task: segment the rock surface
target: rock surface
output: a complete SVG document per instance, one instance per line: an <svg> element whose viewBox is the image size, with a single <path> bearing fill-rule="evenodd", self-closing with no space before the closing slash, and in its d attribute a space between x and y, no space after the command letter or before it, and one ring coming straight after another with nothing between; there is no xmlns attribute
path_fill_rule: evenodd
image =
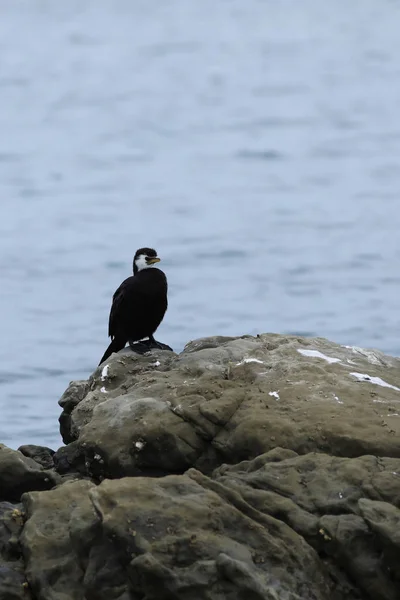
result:
<svg viewBox="0 0 400 600"><path fill-rule="evenodd" d="M26 563L26 572L34 597L39 598L84 598L82 587L84 568L80 560L80 556L92 541L90 534L96 519L95 512L87 494L93 485L87 481L67 482L48 493L33 492L25 495L24 499L27 521L21 537L22 550Z"/></svg>
<svg viewBox="0 0 400 600"><path fill-rule="evenodd" d="M31 458L39 464L45 469L54 469L54 451L48 447L44 447L35 445L24 445L17 449L24 455Z"/></svg>
<svg viewBox="0 0 400 600"><path fill-rule="evenodd" d="M263 335L258 337L228 338L209 338L190 343L181 355L158 351L142 357L127 351L113 355L106 365L97 369L76 402L60 402L64 409L61 421L70 424L64 434L65 441L76 440L86 458L89 474L107 477L144 474L181 473L192 466L209 473L223 462L234 463L257 456L278 446L290 449L301 454L318 451L338 456L355 457L365 454L400 458L400 360L375 352L343 347L322 339L308 340L291 336ZM71 398L71 389L65 395Z"/></svg>
<svg viewBox="0 0 400 600"><path fill-rule="evenodd" d="M24 565L20 549L19 539L23 526L24 520L20 504L14 505L7 502L0 502L0 600L30 600L31 596L26 578Z"/></svg>
<svg viewBox="0 0 400 600"><path fill-rule="evenodd" d="M191 342L180 355L157 349L138 355L128 349L113 355L86 381L72 382L61 399L60 428L66 445L55 452L39 447L21 447L19 452L0 448L0 500L0 515L0 600L26 597L38 600L173 600L264 600L398 600L400 596L400 360L375 351L340 346L326 340L264 334L256 337L210 338Z"/></svg>
<svg viewBox="0 0 400 600"><path fill-rule="evenodd" d="M21 452L12 450L1 444L0 445L0 501L6 500L18 502L21 496L25 491L34 490L43 490L52 488L56 483L59 478L55 472L50 470L46 470L37 462L31 458L24 456Z"/></svg>

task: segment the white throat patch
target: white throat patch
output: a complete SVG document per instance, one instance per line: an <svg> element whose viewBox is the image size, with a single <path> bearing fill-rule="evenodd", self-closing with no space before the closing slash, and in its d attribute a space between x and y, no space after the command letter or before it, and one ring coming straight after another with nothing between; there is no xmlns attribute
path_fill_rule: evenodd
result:
<svg viewBox="0 0 400 600"><path fill-rule="evenodd" d="M148 264L146 261L146 255L144 254L140 254L135 260L135 264L138 270L139 271L140 271L147 268L151 268L156 265L152 264Z"/></svg>

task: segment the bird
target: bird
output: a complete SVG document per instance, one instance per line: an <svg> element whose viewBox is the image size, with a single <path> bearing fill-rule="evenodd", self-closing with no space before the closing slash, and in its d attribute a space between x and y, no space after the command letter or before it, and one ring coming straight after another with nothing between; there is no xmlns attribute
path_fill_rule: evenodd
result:
<svg viewBox="0 0 400 600"><path fill-rule="evenodd" d="M112 304L110 312L108 334L111 338L111 342L100 361L99 365L103 363L111 354L124 348L128 341L130 346L135 342L147 337L149 347L153 345L163 347L154 338L154 334L163 319L168 306L167 294L168 290L167 278L162 270L153 266L161 261L154 249L150 248L141 248L136 251L133 260L133 275L124 280L113 295Z"/></svg>

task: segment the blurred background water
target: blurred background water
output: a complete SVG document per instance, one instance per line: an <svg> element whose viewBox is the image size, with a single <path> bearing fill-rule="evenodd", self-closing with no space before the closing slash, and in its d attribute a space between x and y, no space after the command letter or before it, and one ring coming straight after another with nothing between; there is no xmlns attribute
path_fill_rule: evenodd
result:
<svg viewBox="0 0 400 600"><path fill-rule="evenodd" d="M217 334L234 335L273 331L325 336L341 343L376 347L393 354L400 353L398 308L400 245L400 4L387 1L346 2L233 0L171 0L167 2L116 0L53 2L49 0L2 0L0 8L0 327L0 441L14 447L27 442L59 447L57 401L71 379L88 378L108 344L107 323L112 292L130 272L133 252L143 244L157 248L170 284L170 309L156 337L180 351L191 338Z"/></svg>

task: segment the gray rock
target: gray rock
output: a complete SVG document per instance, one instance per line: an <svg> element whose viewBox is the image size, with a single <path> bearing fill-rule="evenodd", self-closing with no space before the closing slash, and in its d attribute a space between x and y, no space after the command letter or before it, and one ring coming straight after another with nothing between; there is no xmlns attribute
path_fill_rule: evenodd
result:
<svg viewBox="0 0 400 600"><path fill-rule="evenodd" d="M64 409L59 418L60 428L60 432L65 444L72 442L75 438L71 433L71 413L74 408L87 394L90 388L91 383L91 379L80 381L72 381L59 401L59 405Z"/></svg>
<svg viewBox="0 0 400 600"><path fill-rule="evenodd" d="M74 473L78 478L81 475L86 475L87 471L85 463L85 457L81 448L75 441L65 446L60 447L55 453L53 457L53 460L56 471L61 475Z"/></svg>
<svg viewBox="0 0 400 600"><path fill-rule="evenodd" d="M373 501L364 498L359 500L359 510L373 537L373 545L375 550L377 546L382 549L382 554L385 560L380 559L380 563L385 565L386 571L393 578L397 581L400 590L400 566L399 562L400 550L400 517L399 502L394 506L386 502Z"/></svg>
<svg viewBox="0 0 400 600"><path fill-rule="evenodd" d="M327 599L331 597L332 583L324 573L317 555L303 540L284 524L271 518L258 523L243 512L240 503L236 506L235 498L219 488L215 490L210 489L208 478L196 473L180 476L168 476L160 479L146 478L127 478L117 481L106 481L91 490L90 495L107 537L112 540L122 562L127 564L127 574L131 586L138 598L145 597L151 600L161 598L239 598L248 595L253 598L302 598L306 594L310 597Z"/></svg>
<svg viewBox="0 0 400 600"><path fill-rule="evenodd" d="M86 386L79 382L76 398L69 387L68 403L64 403L64 423L69 423L64 439L74 439L85 455L88 471L101 478L154 473L182 473L189 465L209 473L223 462L235 463L253 458L278 446L303 454L316 451L338 456L353 457L369 454L377 456L399 457L400 409L400 360L378 352L340 346L326 340L268 334L256 337L226 338L208 338L191 342L179 356L167 351L153 351L143 356L125 350L112 356L107 363L96 370Z"/></svg>
<svg viewBox="0 0 400 600"><path fill-rule="evenodd" d="M277 450L233 466L222 466L214 472L214 478L240 495L246 503L258 510L284 522L300 535L321 555L327 555L325 563L332 577L338 578L338 566L341 572L341 586L350 589L352 581L368 597L385 600L397 600L400 578L400 509L400 459L366 456L350 459L340 458L314 453L301 456L285 456L286 452ZM282 458L277 461L279 453Z"/></svg>
<svg viewBox="0 0 400 600"><path fill-rule="evenodd" d="M55 452L51 448L34 445L23 445L18 448L18 451L22 453L23 455L31 458L41 465L45 469L54 469L54 464L53 457Z"/></svg>
<svg viewBox="0 0 400 600"><path fill-rule="evenodd" d="M22 566L18 567L12 564L4 563L0 562L0 600L30 600L31 598L29 587L24 575Z"/></svg>
<svg viewBox="0 0 400 600"><path fill-rule="evenodd" d="M4 500L18 502L23 493L30 490L43 490L52 488L58 481L57 475L52 470L44 470L42 466L34 460L28 457L24 456L21 452L12 450L1 444L0 445L0 501Z"/></svg>
<svg viewBox="0 0 400 600"><path fill-rule="evenodd" d="M19 537L22 530L24 519L20 504L11 504L7 502L0 502L0 600L29 600L31 597L28 584L25 575L23 562L19 544Z"/></svg>
<svg viewBox="0 0 400 600"><path fill-rule="evenodd" d="M63 598L109 600L180 598L216 599L239 598L249 594L251 598L298 598L309 597L324 600L333 598L333 584L316 552L297 534L282 522L262 515L260 523L243 511L243 502L220 484L214 484L198 472L187 475L158 478L128 478L104 481L98 488L87 482L67 483L52 491L27 493L23 498L28 519L21 538L28 578L33 594L38 598Z"/></svg>
<svg viewBox="0 0 400 600"><path fill-rule="evenodd" d="M0 505L0 599L21 599L21 592L45 600L203 600L398 600L400 585L400 444L400 360L378 352L340 346L319 338L307 340L293 336L264 335L235 338L214 337L189 343L180 355L159 348L143 355L127 349L111 356L86 382L72 382L60 401L63 411L60 422L65 445L53 455L38 448L21 447L26 455L0 447L0 489L4 498L17 501L23 491L22 506L15 512L10 504ZM35 492L45 483L54 489ZM52 461L57 471L43 469Z"/></svg>
<svg viewBox="0 0 400 600"><path fill-rule="evenodd" d="M301 456L284 449L276 449L251 461L218 468L211 478L192 468L186 474L159 478L141 477L105 480L97 487L86 481L66 483L51 491L24 494L23 501L28 520L21 536L30 587L37 597L56 598L68 593L74 598L127 600L132 598L213 599L238 598L248 594L253 598L312 598L316 600L347 600L351 598L394 600L398 599L400 540L399 525L400 459L365 457L346 459L314 453Z"/></svg>
<svg viewBox="0 0 400 600"><path fill-rule="evenodd" d="M85 570L80 561L80 556L86 554L95 535L96 515L87 493L94 485L87 481L67 482L49 492L32 492L24 495L23 499L27 520L21 536L21 544L26 566L26 575L35 598L63 598L84 599L83 581Z"/></svg>

